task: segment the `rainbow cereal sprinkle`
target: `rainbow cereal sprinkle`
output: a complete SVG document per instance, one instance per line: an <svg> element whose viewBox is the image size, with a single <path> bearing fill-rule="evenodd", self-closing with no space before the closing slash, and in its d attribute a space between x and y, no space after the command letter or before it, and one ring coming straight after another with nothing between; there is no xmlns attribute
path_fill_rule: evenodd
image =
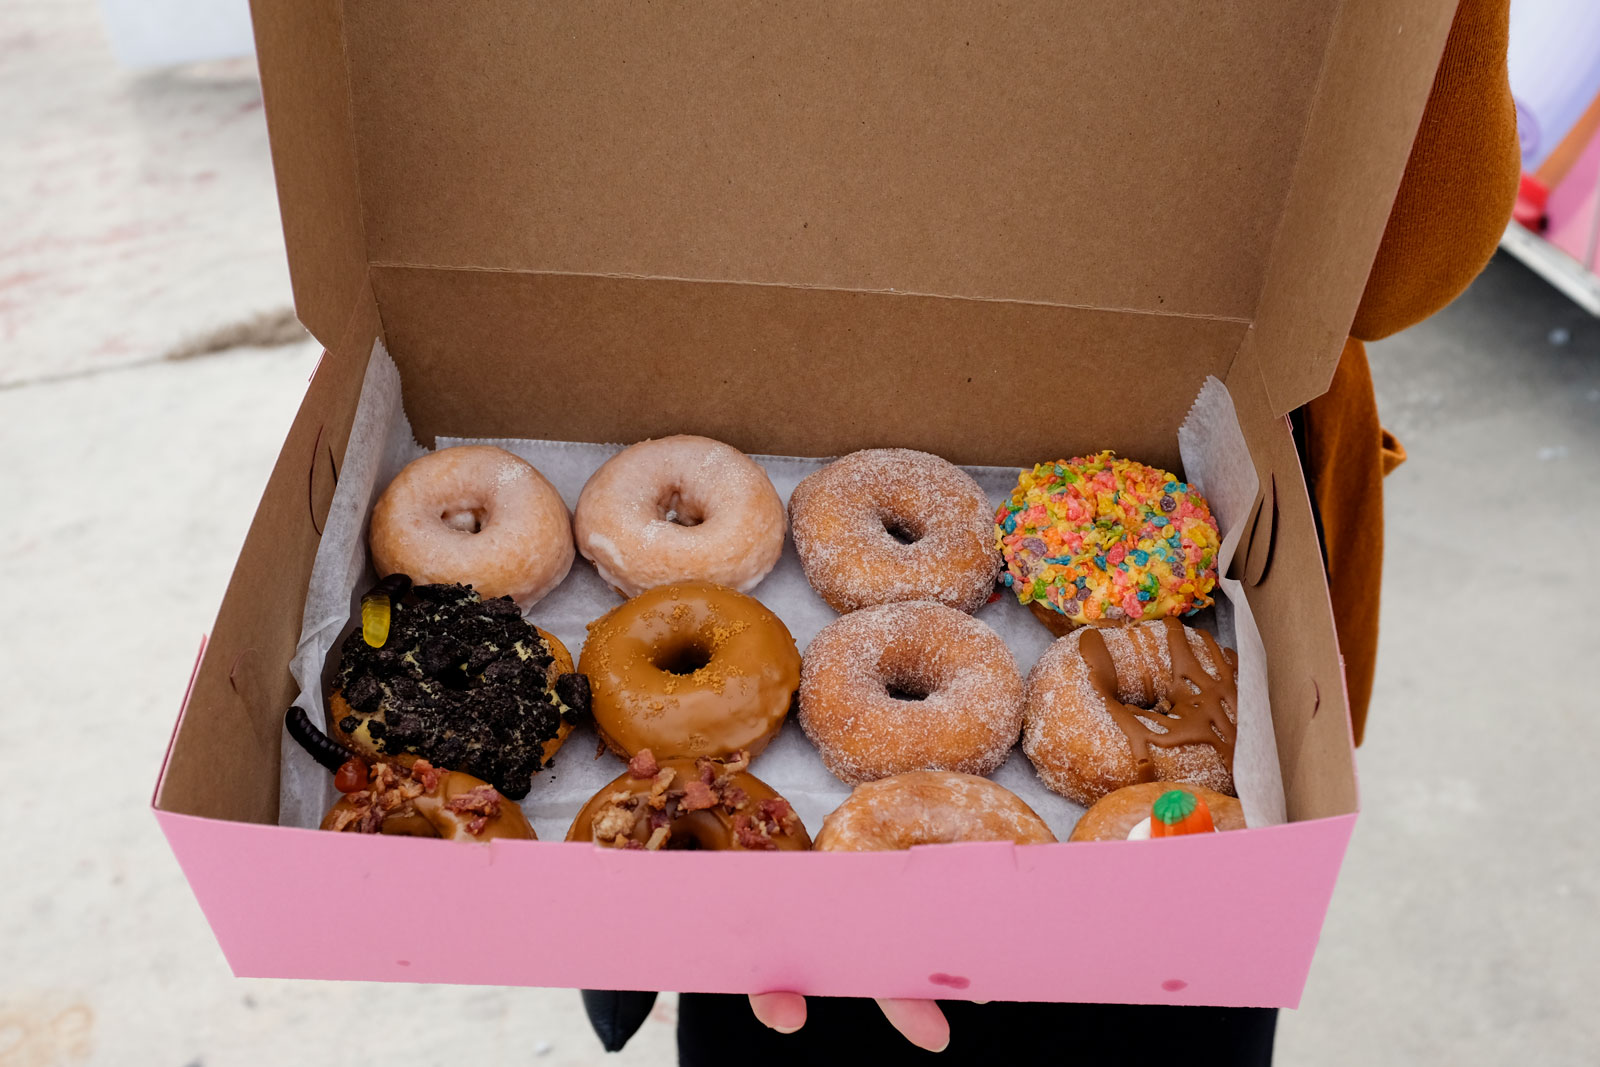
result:
<svg viewBox="0 0 1600 1067"><path fill-rule="evenodd" d="M1020 473L1017 487L996 512L996 544L1006 563L1000 581L1012 588L1023 605L1039 601L1079 625L1106 620L1144 620L1191 614L1213 603L1220 532L1204 498L1168 472L1106 453L1040 465Z"/></svg>

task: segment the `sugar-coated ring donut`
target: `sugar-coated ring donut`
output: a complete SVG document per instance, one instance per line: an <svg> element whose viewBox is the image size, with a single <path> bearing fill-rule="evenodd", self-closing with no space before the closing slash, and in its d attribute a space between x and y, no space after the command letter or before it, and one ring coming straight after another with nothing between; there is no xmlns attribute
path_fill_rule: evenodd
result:
<svg viewBox="0 0 1600 1067"><path fill-rule="evenodd" d="M1079 804L1090 805L1119 788L1150 781L1190 783L1233 795L1232 765L1237 713L1236 654L1221 648L1210 635L1168 618L1121 627L1084 627L1052 643L1028 674L1024 712L1023 748L1045 785Z"/></svg>
<svg viewBox="0 0 1600 1067"><path fill-rule="evenodd" d="M821 851L872 851L905 849L921 845L970 841L1013 841L1019 844L1055 843L1056 838L1045 823L1018 795L985 778L950 771L912 771L857 785L849 797L826 817L813 847Z"/></svg>
<svg viewBox="0 0 1600 1067"><path fill-rule="evenodd" d="M1178 788L1204 800L1217 831L1232 831L1246 828L1241 804L1237 799L1197 785L1169 782L1150 782L1124 787L1101 798L1079 820L1069 837L1069 842L1113 840L1127 840L1134 829L1151 817L1152 806L1159 796Z"/></svg>
<svg viewBox="0 0 1600 1067"><path fill-rule="evenodd" d="M500 838L535 840L536 836L523 811L484 781L463 773L437 770L425 761L415 761L408 768L379 763L371 767L371 778L366 788L345 794L327 813L321 825L321 830L429 837L480 842Z"/></svg>
<svg viewBox="0 0 1600 1067"><path fill-rule="evenodd" d="M630 600L591 624L578 669L590 680L595 728L606 745L625 759L647 748L662 759L727 755L742 750L757 755L778 731L793 701L800 674L800 655L784 622L758 601L736 591L704 582L682 582L656 587Z"/></svg>
<svg viewBox="0 0 1600 1067"><path fill-rule="evenodd" d="M409 596L391 605L388 631L382 647L369 647L360 628L345 638L328 714L328 736L366 759L407 766L420 756L445 769L475 772L513 800L528 795L533 774L549 763L589 707L588 681L573 671L572 656L558 638L524 620L510 598L483 599L466 586L413 586Z"/></svg>
<svg viewBox="0 0 1600 1067"><path fill-rule="evenodd" d="M1004 763L1022 728L1022 682L1014 658L1002 639L984 623L944 605L924 601L879 605L840 617L817 634L804 654L799 697L799 721L830 771L851 785L914 770L950 770L979 775L990 773Z"/></svg>
<svg viewBox="0 0 1600 1067"><path fill-rule="evenodd" d="M589 841L605 847L653 850L670 849L777 851L810 849L812 840L792 807L768 785L745 771L749 756L741 752L726 760L703 758L656 761L649 750L640 751L630 762L629 770L598 791L578 814L567 835L566 841Z"/></svg>
<svg viewBox="0 0 1600 1067"><path fill-rule="evenodd" d="M1106 453L1042 464L1019 473L1018 485L995 512L993 537L1005 561L1001 581L1054 633L1061 635L1080 625L1191 615L1213 602L1220 535L1207 503L1192 487L1165 471Z"/></svg>
<svg viewBox="0 0 1600 1067"><path fill-rule="evenodd" d="M830 606L842 613L879 604L918 600L932 601L970 613L990 599L1000 567L988 499L969 474L937 456L903 448L859 450L802 479L790 498L789 513L797 552L809 583Z"/></svg>
<svg viewBox="0 0 1600 1067"><path fill-rule="evenodd" d="M681 435L640 442L609 458L590 478L580 494L574 519L578 550L595 565L602 578L625 596L635 596L650 588L674 582L706 581L748 593L771 570L781 555L786 524L783 505L764 468L732 446L704 437Z"/></svg>
<svg viewBox="0 0 1600 1067"><path fill-rule="evenodd" d="M408 464L383 491L373 509L368 537L374 566L380 578L396 572L409 575L416 584L469 584L487 599L508 594L525 610L555 588L569 572L574 556L570 516L557 490L530 463L495 446L457 446L430 453Z"/></svg>

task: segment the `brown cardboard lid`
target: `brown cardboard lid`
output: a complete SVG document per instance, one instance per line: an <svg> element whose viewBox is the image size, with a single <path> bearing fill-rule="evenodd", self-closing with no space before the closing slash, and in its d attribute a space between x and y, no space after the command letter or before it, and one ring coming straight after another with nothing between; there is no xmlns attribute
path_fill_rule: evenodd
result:
<svg viewBox="0 0 1600 1067"><path fill-rule="evenodd" d="M751 4L480 3L464 9L415 0L280 0L255 4L258 46L298 310L324 342L345 323L376 267L533 272L921 294L1230 322L1249 329L1224 373L1259 373L1278 412L1318 395L1328 382L1374 256L1455 4L1449 0L1259 0L1161 5L1043 0L938 4L804 0ZM1183 362L1181 345L1161 358Z"/></svg>

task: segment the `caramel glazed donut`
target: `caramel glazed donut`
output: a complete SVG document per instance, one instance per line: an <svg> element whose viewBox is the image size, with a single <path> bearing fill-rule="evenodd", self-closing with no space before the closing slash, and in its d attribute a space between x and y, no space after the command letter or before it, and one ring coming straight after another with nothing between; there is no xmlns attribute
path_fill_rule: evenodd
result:
<svg viewBox="0 0 1600 1067"><path fill-rule="evenodd" d="M659 586L626 602L593 623L580 657L580 672L590 680L595 728L606 746L626 760L646 748L663 758L729 755L740 750L757 755L780 729L792 703L800 675L800 656L785 624L758 600L702 581Z"/></svg>
<svg viewBox="0 0 1600 1067"><path fill-rule="evenodd" d="M370 520L369 541L374 566L380 578L393 573L407 574L417 583L472 585L485 599L509 595L523 608L530 607L558 585L569 571L574 555L569 514L558 492L534 467L511 453L493 446L458 446L431 453L408 464L380 495Z"/></svg>
<svg viewBox="0 0 1600 1067"><path fill-rule="evenodd" d="M525 621L509 596L485 600L470 588L457 585L416 585L408 598L392 575L363 600L363 625L345 638L335 690L329 702L330 736L366 759L406 765L420 757L441 768L464 771L489 781L508 798L519 800L530 792L532 775L548 763L590 705L589 681L574 671L570 654L557 638Z"/></svg>
<svg viewBox="0 0 1600 1067"><path fill-rule="evenodd" d="M882 605L853 612L832 622L815 636L804 655L799 694L799 721L829 770L846 783L853 784L914 770L950 770L983 776L1005 763L1022 727L1022 680L1010 650L992 628L960 611L926 601Z"/></svg>
<svg viewBox="0 0 1600 1067"><path fill-rule="evenodd" d="M1057 839L1040 817L1014 793L984 778L955 772L913 771L858 785L849 797L826 818L813 846L820 851L868 851L905 849L920 845L973 841L1013 841L1019 844L1054 843Z"/></svg>
<svg viewBox="0 0 1600 1067"><path fill-rule="evenodd" d="M607 460L587 481L576 505L575 528L578 550L595 565L601 577L623 596L635 596L655 586L682 581L706 581L744 592L752 590L780 559L786 526L782 501L763 468L732 446L703 437L681 435L637 443Z"/></svg>
<svg viewBox="0 0 1600 1067"><path fill-rule="evenodd" d="M1109 794L1098 801L1079 820L1069 837L1070 842L1143 839L1151 836L1152 807L1161 796L1173 790L1181 790L1198 798L1207 809L1216 831L1232 831L1246 828L1241 804L1237 799L1202 787L1183 783L1151 782L1125 787Z"/></svg>
<svg viewBox="0 0 1600 1067"><path fill-rule="evenodd" d="M369 772L361 760L352 760L340 769L337 781L344 796L328 811L319 828L329 831L443 838L453 840L487 841L498 838L535 840L536 836L524 813L488 784L470 775L439 770L424 760L416 760L409 768L376 763Z"/></svg>
<svg viewBox="0 0 1600 1067"><path fill-rule="evenodd" d="M758 779L745 772L750 756L741 751L725 761L706 758L658 761L647 748L634 755L625 773L598 791L577 816L566 838L570 842L590 841L607 847L631 849L778 850L805 850L811 847L811 838L787 801Z"/></svg>
<svg viewBox="0 0 1600 1067"><path fill-rule="evenodd" d="M1028 675L1024 708L1023 748L1047 787L1086 807L1116 789L1151 781L1191 783L1233 796L1232 766L1237 722L1236 654L1219 647L1211 636L1167 618L1119 628L1082 628L1052 643Z"/></svg>
<svg viewBox="0 0 1600 1067"><path fill-rule="evenodd" d="M874 449L852 453L803 479L791 496L789 510L797 553L809 583L830 606L842 613L886 603L927 599L970 614L991 597L1000 567L989 503L981 488L966 472L935 455L906 449Z"/></svg>

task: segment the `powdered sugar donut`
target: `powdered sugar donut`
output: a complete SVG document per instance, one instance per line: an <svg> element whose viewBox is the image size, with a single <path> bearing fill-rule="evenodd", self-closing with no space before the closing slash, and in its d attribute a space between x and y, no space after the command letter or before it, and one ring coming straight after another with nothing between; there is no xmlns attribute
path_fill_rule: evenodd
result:
<svg viewBox="0 0 1600 1067"><path fill-rule="evenodd" d="M1089 806L1116 789L1151 781L1187 783L1234 795L1232 768L1237 716L1236 654L1219 646L1211 636L1168 618L1121 627L1083 627L1052 643L1027 677L1023 747L1046 786L1078 803Z"/></svg>
<svg viewBox="0 0 1600 1067"><path fill-rule="evenodd" d="M558 492L532 465L499 447L455 446L425 455L407 465L382 493L373 510L368 540L378 577L403 572L417 585L471 585L485 600L509 594L524 610L542 598L566 577L574 557L570 516Z"/></svg>
<svg viewBox="0 0 1600 1067"><path fill-rule="evenodd" d="M1013 841L1019 844L1053 843L1057 840L1042 819L1014 793L985 778L947 771L912 771L857 786L848 799L827 816L813 846L819 851L869 851L905 849L920 845L973 841Z"/></svg>
<svg viewBox="0 0 1600 1067"><path fill-rule="evenodd" d="M1013 656L1001 638L985 624L961 612L935 603L924 601L874 606L840 617L817 634L803 655L798 719L827 766L840 780L853 784L914 770L951 770L980 775L994 771L1005 761L1022 728L1022 681Z"/></svg>
<svg viewBox="0 0 1600 1067"><path fill-rule="evenodd" d="M937 456L907 449L872 449L849 454L803 480L790 497L790 514L796 548L808 581L830 606L840 613L889 602L929 600L972 613L990 598L1000 567L989 504L980 486L964 471Z"/></svg>
<svg viewBox="0 0 1600 1067"><path fill-rule="evenodd" d="M678 581L705 581L749 593L772 568L781 556L786 524L782 501L763 468L732 446L704 437L680 435L637 443L612 457L591 476L581 492L576 510L575 527L578 550L595 565L602 578L625 596L633 597L648 589Z"/></svg>

